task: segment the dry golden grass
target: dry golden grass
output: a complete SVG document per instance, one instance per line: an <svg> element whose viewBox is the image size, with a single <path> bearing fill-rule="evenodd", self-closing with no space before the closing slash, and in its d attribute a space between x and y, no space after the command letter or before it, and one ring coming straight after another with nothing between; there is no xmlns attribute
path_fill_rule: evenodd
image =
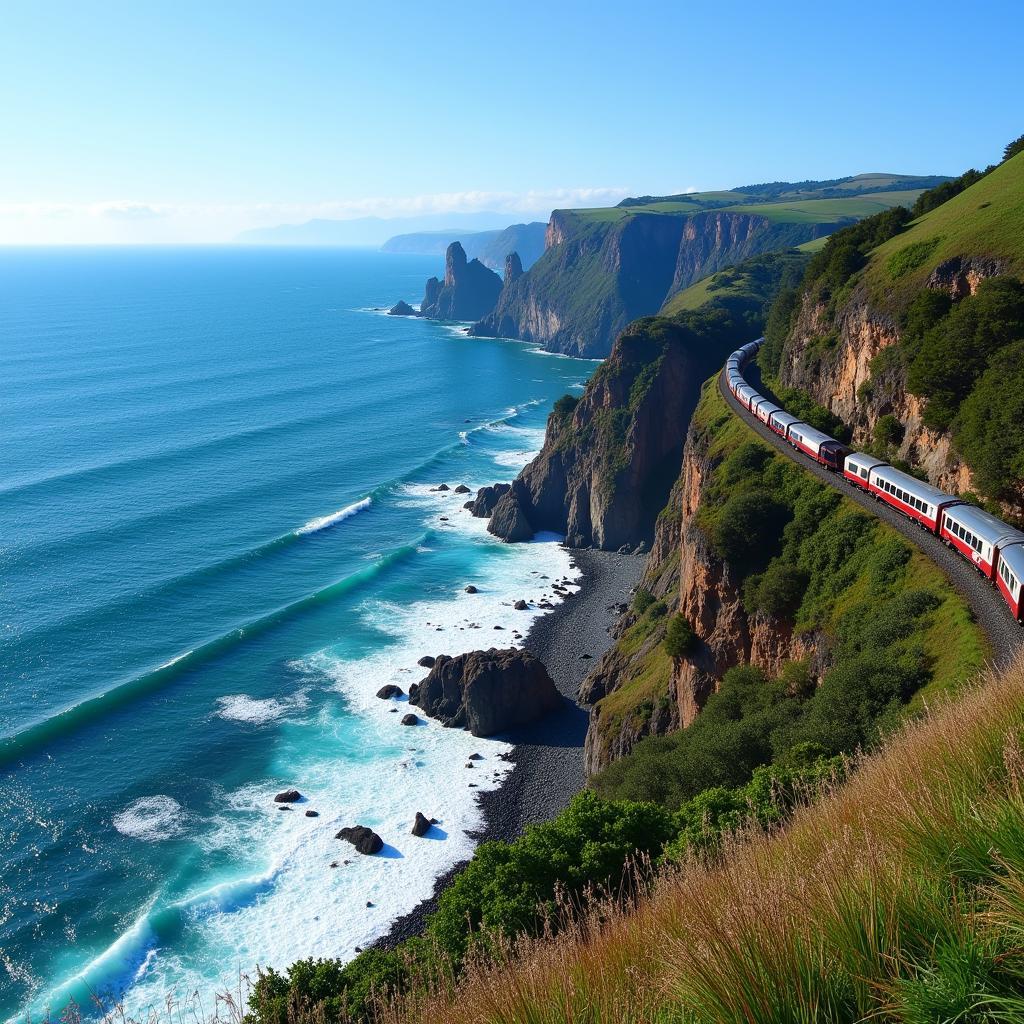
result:
<svg viewBox="0 0 1024 1024"><path fill-rule="evenodd" d="M816 804L799 809L785 830L737 837L715 864L690 863L658 878L650 894L624 903L601 902L556 937L508 943L492 961L472 963L455 989L407 997L380 1012L387 1024L429 1021L433 1024L554 1024L558 1022L795 1022L944 1019L930 1014L933 1001L974 1006L965 1020L1024 1020L1024 1005L1011 994L1024 975L1020 946L1024 943L1024 754L1024 666L1024 659L911 724L879 753L862 761L850 781Z"/></svg>

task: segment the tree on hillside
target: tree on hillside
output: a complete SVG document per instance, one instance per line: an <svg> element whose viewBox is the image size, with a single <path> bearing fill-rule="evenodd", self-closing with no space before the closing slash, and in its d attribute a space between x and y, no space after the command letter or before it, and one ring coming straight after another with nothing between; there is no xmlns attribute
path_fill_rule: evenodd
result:
<svg viewBox="0 0 1024 1024"><path fill-rule="evenodd" d="M1008 160L1014 156L1024 151L1024 135L1021 135L1005 147L1003 159Z"/></svg>

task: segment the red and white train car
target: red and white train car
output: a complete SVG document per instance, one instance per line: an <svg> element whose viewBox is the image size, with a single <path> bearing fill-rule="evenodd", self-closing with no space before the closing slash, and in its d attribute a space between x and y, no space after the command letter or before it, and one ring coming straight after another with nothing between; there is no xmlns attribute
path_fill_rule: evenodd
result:
<svg viewBox="0 0 1024 1024"><path fill-rule="evenodd" d="M960 499L883 463L878 463L869 469L866 489L883 501L934 533L937 533L942 514L946 509L962 504ZM858 464L858 477L863 471L863 461ZM860 460L871 459L867 456L859 456ZM853 460L848 456L847 464ZM843 475L850 476L845 470Z"/></svg>
<svg viewBox="0 0 1024 1024"><path fill-rule="evenodd" d="M781 437L786 438L788 429L792 425L800 423L799 418L782 410L770 414L767 424L770 429Z"/></svg>
<svg viewBox="0 0 1024 1024"><path fill-rule="evenodd" d="M841 470L845 456L850 452L849 448L833 438L800 421L788 425L786 437L793 446L826 467L836 470Z"/></svg>
<svg viewBox="0 0 1024 1024"><path fill-rule="evenodd" d="M770 420L773 414L780 413L784 411L777 405L767 399L763 398L752 408L755 416L765 424L770 424Z"/></svg>
<svg viewBox="0 0 1024 1024"><path fill-rule="evenodd" d="M940 522L939 536L971 561L980 572L992 581L996 579L995 569L1000 552L1013 546L1024 543L1024 533L1008 526L994 516L972 505L960 503L943 510Z"/></svg>
<svg viewBox="0 0 1024 1024"><path fill-rule="evenodd" d="M1022 601L1022 585L1024 585L1024 544L1017 543L1003 548L998 555L996 578L997 587L1018 622L1024 622L1024 601Z"/></svg>

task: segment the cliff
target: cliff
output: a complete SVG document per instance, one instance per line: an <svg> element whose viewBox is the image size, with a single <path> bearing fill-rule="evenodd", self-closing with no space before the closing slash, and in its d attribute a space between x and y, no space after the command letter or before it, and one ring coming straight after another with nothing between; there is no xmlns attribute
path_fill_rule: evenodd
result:
<svg viewBox="0 0 1024 1024"><path fill-rule="evenodd" d="M777 676L787 661L808 659L812 680L819 682L829 663L828 642L818 631L796 634L791 619L745 610L742 594L743 573L716 552L699 518L707 500L707 480L722 460L721 445L714 451L721 423L696 417L686 439L682 470L669 502L659 519L654 543L639 591L646 596L620 620L617 642L603 657L581 688L580 699L592 705L585 749L585 769L591 775L628 754L646 736L663 735L690 726L729 668L747 664L762 668L769 677ZM698 638L693 649L680 657L669 657L664 648L667 626L674 615L683 615Z"/></svg>
<svg viewBox="0 0 1024 1024"><path fill-rule="evenodd" d="M381 247L383 252L431 255L443 255L452 242L459 241L469 259L477 258L487 267L495 271L500 271L508 254L514 252L518 253L525 268L530 267L544 251L546 227L545 222L532 222L512 225L502 229L473 232L464 232L454 229L397 235L387 240Z"/></svg>
<svg viewBox="0 0 1024 1024"><path fill-rule="evenodd" d="M505 285L494 309L471 328L471 335L513 337L541 343L546 349L572 355L601 358L609 355L614 337L632 320L658 312L667 298L701 278L758 253L790 247L829 233L838 223L778 223L763 215L716 210L674 215L621 210L618 218L589 220L572 211L554 211L548 226L545 253L522 277Z"/></svg>
<svg viewBox="0 0 1024 1024"><path fill-rule="evenodd" d="M544 445L539 455L522 471L509 492L502 494L495 504L488 529L506 539L520 539L542 529L564 534L568 545L613 550L651 546L656 521L678 474L687 425L699 397L701 383L722 361L737 330L743 330L743 320L720 309L706 318L695 314L678 319L650 318L634 323L621 333L608 359L593 376L579 402L563 398L549 417Z"/></svg>
<svg viewBox="0 0 1024 1024"><path fill-rule="evenodd" d="M440 281L433 277L428 280L424 297L420 306L420 315L428 318L446 320L476 320L494 307L502 288L502 279L478 260L467 261L466 253L459 242L453 242L447 248L444 280Z"/></svg>

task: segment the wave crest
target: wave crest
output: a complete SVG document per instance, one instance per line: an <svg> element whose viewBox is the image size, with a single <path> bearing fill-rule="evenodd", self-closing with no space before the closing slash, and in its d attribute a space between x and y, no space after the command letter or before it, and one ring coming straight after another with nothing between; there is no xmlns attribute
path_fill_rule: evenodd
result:
<svg viewBox="0 0 1024 1024"><path fill-rule="evenodd" d="M330 514L313 519L295 531L296 535L301 536L317 532L349 518L370 507L373 499L369 496Z"/></svg>

